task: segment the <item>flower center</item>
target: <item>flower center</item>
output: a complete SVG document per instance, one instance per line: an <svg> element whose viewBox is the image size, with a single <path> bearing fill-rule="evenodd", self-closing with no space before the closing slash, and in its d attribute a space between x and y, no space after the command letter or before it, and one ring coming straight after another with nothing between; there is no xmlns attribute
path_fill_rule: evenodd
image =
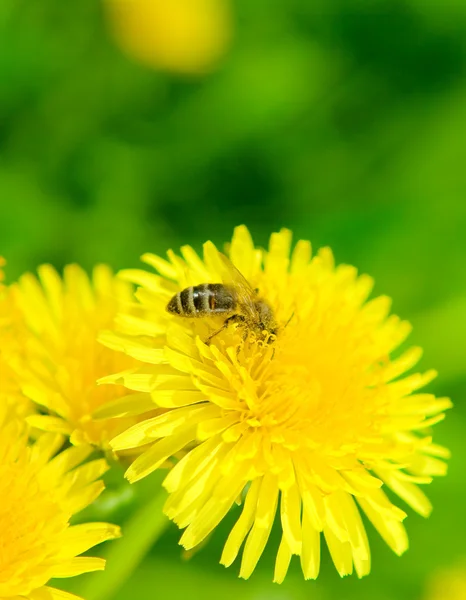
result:
<svg viewBox="0 0 466 600"><path fill-rule="evenodd" d="M343 323L332 320L333 313L330 309L325 320L311 312L295 315L288 324L280 329L275 339L269 342L256 339L254 335L244 342L237 336L236 355L229 349L233 378L230 382L245 406L244 418L250 427L267 431L271 438L293 447L299 445L327 447L331 452L349 446L354 447L373 436L379 427L388 398L381 374L381 368L386 358L356 318Z"/></svg>

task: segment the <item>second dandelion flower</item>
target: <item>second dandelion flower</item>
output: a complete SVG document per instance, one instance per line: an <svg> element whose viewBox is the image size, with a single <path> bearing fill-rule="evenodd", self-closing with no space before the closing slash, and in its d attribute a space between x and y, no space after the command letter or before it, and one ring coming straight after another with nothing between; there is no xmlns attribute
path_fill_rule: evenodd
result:
<svg viewBox="0 0 466 600"><path fill-rule="evenodd" d="M91 279L79 265L66 265L62 278L51 265L42 265L38 270L38 277L30 273L23 275L18 282L11 285L9 291L19 316L18 320L21 324L21 350L14 361L16 380L24 395L38 406L38 413L29 417L30 424L40 429L69 436L72 444L91 444L104 450L108 450L110 439L135 421L130 419L125 421L95 421L91 415L99 406L127 393L124 387L98 387L96 382L98 378L118 370L131 368L136 361L120 353L115 353L98 343L97 336L101 330L113 326L116 315L123 310L131 312L132 290L130 285L116 278L107 265L96 266Z"/></svg>

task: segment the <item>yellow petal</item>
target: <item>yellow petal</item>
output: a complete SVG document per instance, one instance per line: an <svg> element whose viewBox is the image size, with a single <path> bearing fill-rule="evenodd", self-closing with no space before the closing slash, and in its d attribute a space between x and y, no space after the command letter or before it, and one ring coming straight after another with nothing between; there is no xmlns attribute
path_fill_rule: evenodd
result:
<svg viewBox="0 0 466 600"><path fill-rule="evenodd" d="M65 591L59 589L53 588L46 586L42 587L32 591L28 595L29 600L84 600L80 597Z"/></svg>
<svg viewBox="0 0 466 600"><path fill-rule="evenodd" d="M302 520L302 541L301 564L305 579L316 579L318 576L320 568L320 535L319 531L315 529L306 511L303 511Z"/></svg>
<svg viewBox="0 0 466 600"><path fill-rule="evenodd" d="M177 277L177 272L173 265L164 259L154 254L146 253L141 258L142 261L151 266L155 269L163 276L169 279L175 280Z"/></svg>
<svg viewBox="0 0 466 600"><path fill-rule="evenodd" d="M152 364L164 364L168 362L163 348L154 348L142 343L141 341L136 341L127 336L107 331L102 331L98 337L99 342L109 348L120 352L124 352L128 355L138 360Z"/></svg>
<svg viewBox="0 0 466 600"><path fill-rule="evenodd" d="M71 554L78 555L86 551L92 547L98 544L108 540L120 537L121 533L119 526L104 523L100 523L95 522L91 523L87 523L71 526L65 533L63 537L63 556Z"/></svg>
<svg viewBox="0 0 466 600"><path fill-rule="evenodd" d="M255 568L259 559L262 554L270 534L277 507L278 497L278 486L276 478L271 475L267 474L262 478L261 487L259 493L254 524L247 538L242 559L240 573L240 577L247 579L251 575Z"/></svg>
<svg viewBox="0 0 466 600"><path fill-rule="evenodd" d="M193 479L199 476L207 465L214 460L218 452L225 446L219 438L213 437L199 445L188 453L173 467L164 480L163 485L169 492L174 492L183 487L188 486Z"/></svg>
<svg viewBox="0 0 466 600"><path fill-rule="evenodd" d="M57 321L61 321L63 314L63 288L62 281L56 270L50 265L42 265L38 267L38 273L43 286L45 290L53 312Z"/></svg>
<svg viewBox="0 0 466 600"><path fill-rule="evenodd" d="M279 584L283 582L287 574L292 555L287 539L283 536L279 547L276 559L273 583L279 583Z"/></svg>
<svg viewBox="0 0 466 600"><path fill-rule="evenodd" d="M92 414L92 418L98 420L119 417L125 417L142 414L157 408L150 394L146 393L138 393L134 394L131 394L117 398L107 403L99 408Z"/></svg>
<svg viewBox="0 0 466 600"><path fill-rule="evenodd" d="M261 485L261 479L257 478L252 482L247 492L242 512L230 533L225 544L220 561L220 563L227 567L232 564L235 559L246 536L250 530L254 521L259 493Z"/></svg>
<svg viewBox="0 0 466 600"><path fill-rule="evenodd" d="M292 554L300 554L302 545L301 530L301 498L297 484L293 484L290 488L282 491L281 496L281 519L284 536L286 540L287 546Z"/></svg>
<svg viewBox="0 0 466 600"><path fill-rule="evenodd" d="M71 577L85 573L100 570L104 570L106 561L102 558L82 557L76 557L66 561L62 561L53 568L54 577L62 578Z"/></svg>
<svg viewBox="0 0 466 600"><path fill-rule="evenodd" d="M381 471L380 469L378 472L379 477L384 480L388 487L391 489L401 498L414 510L423 516L428 517L432 510L432 505L422 490L416 485L407 481L400 479L397 472Z"/></svg>
<svg viewBox="0 0 466 600"><path fill-rule="evenodd" d="M396 554L400 555L406 551L409 545L406 531L403 525L397 520L389 518L378 511L364 498L357 498L358 502L366 514L369 519L385 541Z"/></svg>
<svg viewBox="0 0 466 600"><path fill-rule="evenodd" d="M184 448L187 444L193 440L195 433L195 427L190 426L186 429L181 431L175 435L158 441L152 445L149 449L139 456L126 471L125 476L132 484L154 471L170 457L180 450Z"/></svg>
<svg viewBox="0 0 466 600"><path fill-rule="evenodd" d="M303 240L299 240L296 245L292 252L290 272L293 274L299 274L303 272L308 265L312 255L312 251L311 242Z"/></svg>
<svg viewBox="0 0 466 600"><path fill-rule="evenodd" d="M342 542L338 539L330 528L324 527L323 532L334 564L341 577L349 575L353 572L353 565L351 547L349 542Z"/></svg>
<svg viewBox="0 0 466 600"><path fill-rule="evenodd" d="M72 432L72 426L63 419L56 417L45 415L32 415L26 418L28 423L31 427L35 427L42 430L59 433L65 435L70 435Z"/></svg>
<svg viewBox="0 0 466 600"><path fill-rule="evenodd" d="M230 479L225 478L217 484L213 491L212 496L201 509L192 522L183 534L180 540L180 544L186 549L190 549L200 543L217 525L224 517L234 503L236 498L243 488L246 482L237 477Z"/></svg>
<svg viewBox="0 0 466 600"><path fill-rule="evenodd" d="M262 257L261 251L255 248L250 232L244 225L235 228L234 231L229 254L231 260L236 267L243 275L248 280L250 280L256 275L260 268Z"/></svg>

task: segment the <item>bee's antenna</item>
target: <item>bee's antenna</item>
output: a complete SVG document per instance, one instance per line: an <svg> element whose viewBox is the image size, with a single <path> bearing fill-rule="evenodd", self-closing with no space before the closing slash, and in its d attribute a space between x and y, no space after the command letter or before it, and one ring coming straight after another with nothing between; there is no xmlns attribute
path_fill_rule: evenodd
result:
<svg viewBox="0 0 466 600"><path fill-rule="evenodd" d="M295 311L293 311L291 315L285 324L284 327L285 328L287 327L294 316L295 315Z"/></svg>
<svg viewBox="0 0 466 600"><path fill-rule="evenodd" d="M231 324L235 323L235 322L239 324L244 323L246 319L244 315L238 314L233 314L225 320L221 328L213 333L206 339L204 343L206 344L210 343L211 340L225 329Z"/></svg>

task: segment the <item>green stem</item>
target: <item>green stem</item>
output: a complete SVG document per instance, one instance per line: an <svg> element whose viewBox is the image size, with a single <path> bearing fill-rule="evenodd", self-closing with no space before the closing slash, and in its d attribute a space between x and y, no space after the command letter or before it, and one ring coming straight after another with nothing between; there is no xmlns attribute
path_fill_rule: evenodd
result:
<svg viewBox="0 0 466 600"><path fill-rule="evenodd" d="M138 566L152 546L159 538L170 523L162 511L166 496L165 490L160 490L156 495L136 512L122 528L124 537L111 543L106 558L106 571L95 573L89 577L79 594L87 600L105 600L112 597Z"/></svg>

